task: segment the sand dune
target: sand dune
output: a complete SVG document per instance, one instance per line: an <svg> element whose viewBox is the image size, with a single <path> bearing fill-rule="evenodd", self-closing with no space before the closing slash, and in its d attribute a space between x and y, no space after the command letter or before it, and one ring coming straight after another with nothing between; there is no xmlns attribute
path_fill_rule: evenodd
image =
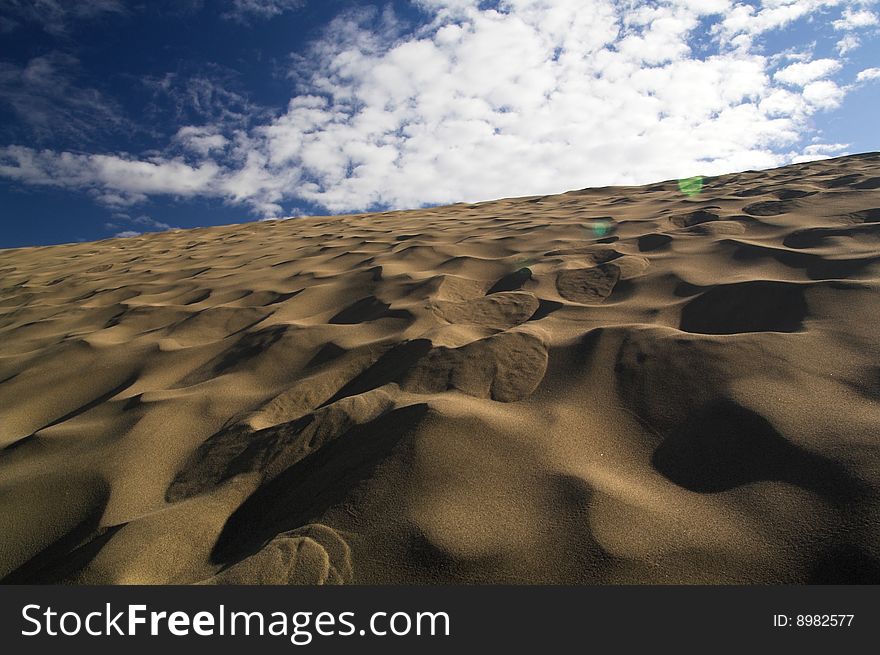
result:
<svg viewBox="0 0 880 655"><path fill-rule="evenodd" d="M7 582L138 583L749 583L880 582L880 153L707 178L698 196L683 195L676 181L403 212L299 219L162 233L95 243L0 251L0 577Z"/></svg>

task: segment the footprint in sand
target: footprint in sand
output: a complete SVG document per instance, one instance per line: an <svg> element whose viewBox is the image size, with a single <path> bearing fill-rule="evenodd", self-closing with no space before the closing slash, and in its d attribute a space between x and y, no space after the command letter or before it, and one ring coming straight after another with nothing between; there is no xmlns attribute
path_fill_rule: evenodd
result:
<svg viewBox="0 0 880 655"><path fill-rule="evenodd" d="M514 402L528 397L544 378L548 362L548 348L539 338L524 332L505 332L456 348L437 347L420 360L400 378L402 388L410 392L431 394L456 389L474 397L487 398L501 402Z"/></svg>
<svg viewBox="0 0 880 655"><path fill-rule="evenodd" d="M751 204L744 207L743 212L749 215L759 217L766 217L784 214L790 212L793 207L792 203L787 200L781 200L779 201L765 201Z"/></svg>
<svg viewBox="0 0 880 655"><path fill-rule="evenodd" d="M700 209L684 214L674 216L669 219L672 225L681 228L686 228L708 222L721 220L719 214L707 210L710 209L717 209L717 207L707 207L709 208Z"/></svg>
<svg viewBox="0 0 880 655"><path fill-rule="evenodd" d="M500 329L506 329L526 322L538 310L540 302L533 294L525 292L499 292L480 298L463 302L435 301L434 306L435 314L450 324L468 324Z"/></svg>
<svg viewBox="0 0 880 655"><path fill-rule="evenodd" d="M561 271L557 276L556 285L559 294L564 298L571 301L584 304L594 304L604 302L611 294L621 276L621 270L616 264L608 263L591 268Z"/></svg>
<svg viewBox="0 0 880 655"><path fill-rule="evenodd" d="M278 535L256 553L232 565L201 584L216 585L249 585L254 584L301 585L345 584L352 581L353 574L350 548L345 540L333 529L322 524L310 524L295 530Z"/></svg>

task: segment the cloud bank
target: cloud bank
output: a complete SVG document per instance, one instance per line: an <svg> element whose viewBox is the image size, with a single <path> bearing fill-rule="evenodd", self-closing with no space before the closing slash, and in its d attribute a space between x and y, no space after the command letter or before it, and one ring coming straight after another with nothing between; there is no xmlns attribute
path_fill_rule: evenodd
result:
<svg viewBox="0 0 880 655"><path fill-rule="evenodd" d="M357 9L335 19L307 51L291 58L291 99L285 110L254 125L222 121L180 126L165 151L142 158L130 153L84 154L11 146L0 149L0 175L22 183L88 190L102 203L116 207L139 203L154 195L211 197L246 206L258 216L280 215L305 202L334 213L559 192L589 186L644 183L660 179L774 166L840 152L846 145L814 143L805 150L797 145L812 136L811 116L840 107L851 88L877 80L876 69L867 69L848 81L839 79L842 61L804 53L766 52L762 37L802 19L834 17L833 32L855 49L859 34L877 23L870 3L835 0L766 0L758 6L729 0L676 0L622 3L609 0L502 0L492 7L476 0L417 0L427 20L415 29L402 23L391 10ZM239 8L260 5L268 12L299 3L237 1Z"/></svg>

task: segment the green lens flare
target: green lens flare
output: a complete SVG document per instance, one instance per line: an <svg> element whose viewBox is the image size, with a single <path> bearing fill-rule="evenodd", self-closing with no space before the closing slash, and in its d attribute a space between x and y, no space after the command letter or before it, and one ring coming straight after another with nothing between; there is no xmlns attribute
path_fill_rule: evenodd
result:
<svg viewBox="0 0 880 655"><path fill-rule="evenodd" d="M689 178L681 179L678 183L680 191L689 197L697 196L701 192L703 185L703 178L700 176L695 176Z"/></svg>
<svg viewBox="0 0 880 655"><path fill-rule="evenodd" d="M591 226L595 236L600 237L605 236L610 230L611 226L610 222L606 221L594 221Z"/></svg>

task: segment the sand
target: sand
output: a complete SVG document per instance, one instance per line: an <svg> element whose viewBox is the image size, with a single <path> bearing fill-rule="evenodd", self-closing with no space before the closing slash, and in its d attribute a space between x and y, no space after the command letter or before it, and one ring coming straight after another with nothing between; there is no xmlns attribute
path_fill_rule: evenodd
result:
<svg viewBox="0 0 880 655"><path fill-rule="evenodd" d="M0 576L5 582L124 583L863 583L880 581L880 154L875 153L705 179L701 193L687 197L675 181L403 212L295 219L162 233L93 243L0 251Z"/></svg>

